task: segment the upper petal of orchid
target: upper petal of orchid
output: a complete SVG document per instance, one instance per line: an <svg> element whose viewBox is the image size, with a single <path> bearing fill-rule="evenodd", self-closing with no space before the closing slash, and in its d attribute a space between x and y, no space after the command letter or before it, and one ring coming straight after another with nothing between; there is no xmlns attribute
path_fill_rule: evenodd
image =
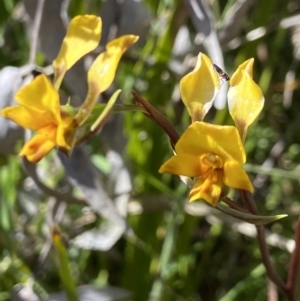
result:
<svg viewBox="0 0 300 301"><path fill-rule="evenodd" d="M94 15L80 15L72 19L70 23L68 28L67 33L63 41L61 48L57 57L53 62L55 74L54 84L57 90L66 71L72 67L78 60L91 51L95 49L98 45L100 41L102 26L102 22L100 18Z"/></svg>
<svg viewBox="0 0 300 301"><path fill-rule="evenodd" d="M253 67L254 59L249 59L238 67L238 68L231 78L230 81L230 88L228 92L228 104L230 113L237 127L243 141L245 140L245 138L248 126L253 123L253 122L261 111L263 107L264 103L264 97L262 92L259 86L253 81L252 76L252 71Z"/></svg>
<svg viewBox="0 0 300 301"><path fill-rule="evenodd" d="M212 105L214 98L220 87L220 81L219 77L216 72L211 61L207 56L202 53L199 53L197 63L193 71L188 74L181 79L180 83L180 87L182 99L187 108L190 115L193 121L202 121L204 117Z"/></svg>
<svg viewBox="0 0 300 301"><path fill-rule="evenodd" d="M196 156L203 154L213 153L219 156L224 162L229 159L233 158L242 165L246 159L244 148L238 133L235 127L231 126L221 126L210 124L203 122L193 122L183 134L176 145L175 150L178 155L187 153Z"/></svg>
<svg viewBox="0 0 300 301"><path fill-rule="evenodd" d="M138 40L138 36L130 35L126 35L119 38L113 40L108 43L106 47L106 51L105 51L99 55L90 68L88 72L88 85L92 84L97 83L99 87L99 94L107 89L111 84L115 76L116 70L122 55L128 48Z"/></svg>
<svg viewBox="0 0 300 301"><path fill-rule="evenodd" d="M100 93L106 90L111 84L115 76L116 70L119 62L122 55L126 50L126 49L138 40L138 37L133 35L126 35L119 38L113 40L106 45L106 50L98 56L90 68L88 72L88 91L87 96L84 102L80 108L77 115L75 117L76 122L81 125L85 122L91 113L98 99Z"/></svg>

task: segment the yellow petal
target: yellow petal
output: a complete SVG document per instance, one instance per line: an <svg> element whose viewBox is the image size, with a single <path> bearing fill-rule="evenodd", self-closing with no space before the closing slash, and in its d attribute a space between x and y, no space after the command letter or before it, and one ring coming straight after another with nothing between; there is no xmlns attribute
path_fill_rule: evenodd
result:
<svg viewBox="0 0 300 301"><path fill-rule="evenodd" d="M79 59L97 47L100 41L102 27L102 23L100 18L94 15L80 15L72 19L69 25L68 29L57 58L53 61L53 65L55 73L55 87L59 86L63 76L67 70L71 68Z"/></svg>
<svg viewBox="0 0 300 301"><path fill-rule="evenodd" d="M228 186L233 188L246 190L252 192L253 192L253 187L251 182L247 174L239 163L234 161L229 161L225 163L224 167L223 180L224 184Z"/></svg>
<svg viewBox="0 0 300 301"><path fill-rule="evenodd" d="M39 111L33 110L29 108L19 106L15 106L13 107L8 107L2 110L1 112L2 116L9 119L13 121L22 127L25 128L36 131L41 128L46 126L53 121L53 117L45 112L41 113Z"/></svg>
<svg viewBox="0 0 300 301"><path fill-rule="evenodd" d="M39 161L52 150L55 146L55 142L48 137L44 135L40 134L35 135L30 141L25 144L21 151L19 155L21 156L25 156L29 161L36 163Z"/></svg>
<svg viewBox="0 0 300 301"><path fill-rule="evenodd" d="M210 59L205 55L199 52L197 63L194 70L182 78L180 82L180 87L182 99L193 121L202 121L204 117L212 105L214 98L220 87L220 81L219 77L216 72Z"/></svg>
<svg viewBox="0 0 300 301"><path fill-rule="evenodd" d="M198 176L204 172L203 168L205 167L201 166L201 161L199 156L192 155L188 154L184 153L186 154L179 154L172 157L161 166L159 170L160 173L169 173L177 175L181 175L189 177L194 177Z"/></svg>
<svg viewBox="0 0 300 301"><path fill-rule="evenodd" d="M62 124L57 127L56 140L56 145L57 145L63 149L67 150L68 152L71 148L71 146L74 146L74 140L78 129L70 126L66 126Z"/></svg>
<svg viewBox="0 0 300 301"><path fill-rule="evenodd" d="M191 190L189 196L189 201L191 202L197 200L202 199L214 206L218 203L221 193L222 187L222 183L220 180L216 182L211 182L211 178L207 178L204 182L201 178L199 178L194 185Z"/></svg>
<svg viewBox="0 0 300 301"><path fill-rule="evenodd" d="M129 47L137 41L139 37L132 35L126 35L119 38L115 39L108 43L106 47L106 51L100 54L94 62L88 72L88 82L89 86L95 83L99 86L99 94L107 89L111 84L115 76L115 73L119 62L122 55L127 49Z"/></svg>
<svg viewBox="0 0 300 301"><path fill-rule="evenodd" d="M51 83L45 75L39 75L30 83L19 90L15 96L20 106L7 107L0 112L3 116L12 120L21 126L33 130L37 130L50 124L57 124L61 121L60 112L59 95L54 89Z"/></svg>
<svg viewBox="0 0 300 301"><path fill-rule="evenodd" d="M238 67L242 70L243 70L248 73L251 78L253 78L253 71L254 59L252 58L250 59L249 59L243 63Z"/></svg>
<svg viewBox="0 0 300 301"><path fill-rule="evenodd" d="M261 111L263 107L264 103L264 99L263 94L259 86L253 81L252 76L252 71L253 67L254 59L249 59L241 65L238 68L231 78L230 81L230 88L228 92L228 101L229 111L244 142L248 126L253 123L253 122Z"/></svg>
<svg viewBox="0 0 300 301"><path fill-rule="evenodd" d="M84 123L91 113L98 99L100 93L106 90L111 84L115 76L116 70L121 57L128 47L137 41L139 37L132 35L126 35L112 41L108 43L106 47L106 51L100 54L94 62L88 72L88 92L86 98L83 103L75 117L76 122L80 125Z"/></svg>
<svg viewBox="0 0 300 301"><path fill-rule="evenodd" d="M52 84L47 77L43 73L35 78L32 82L28 84L23 87L16 93L15 98L19 104L30 109L43 113L48 112L48 117L58 122L60 121L60 107L59 96L57 92L54 88ZM39 118L39 116L31 116L35 118ZM45 118L45 116L42 117Z"/></svg>
<svg viewBox="0 0 300 301"><path fill-rule="evenodd" d="M201 156L202 154L206 154L213 153L219 156L224 162L229 159L233 158L242 165L246 159L245 151L237 130L234 126L221 126L210 124L203 122L193 122L183 134L176 145L175 150L178 155L183 154L188 154L196 156Z"/></svg>

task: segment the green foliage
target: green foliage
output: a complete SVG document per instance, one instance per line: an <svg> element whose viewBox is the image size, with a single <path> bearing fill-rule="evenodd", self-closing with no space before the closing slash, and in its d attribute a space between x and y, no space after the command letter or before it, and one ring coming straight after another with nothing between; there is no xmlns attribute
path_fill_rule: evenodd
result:
<svg viewBox="0 0 300 301"><path fill-rule="evenodd" d="M53 222L58 222L69 245L64 251L65 260L69 263L68 277L72 274L77 284L91 284L100 286L113 285L132 292L131 301L205 301L266 300L268 295L268 282L255 235L245 224L200 202L187 204L188 188L175 176L158 174L158 169L173 153L166 134L141 112L127 112L121 116L123 124L117 137L111 135L110 139L126 140L120 152L131 173L132 190L123 194L130 194L127 215L127 221L136 237L125 234L109 251L103 252L90 249L86 250L73 245L71 240L81 233L105 225L105 218L99 216L86 204L67 204L65 208L62 200L58 200L40 190L22 169L19 158L15 155L1 156L0 180L0 301L10 300L13 287L18 284L24 285L33 282L33 290L41 297L63 289L55 261L57 255L51 247L49 229ZM263 90L266 100L264 109L257 121L249 129L246 141L247 163L245 167L255 185L254 198L261 214L265 217L288 213L289 217L266 226L267 231L274 234L275 240L269 243L271 258L279 275L286 280L295 223L300 212L300 193L299 178L300 147L299 58L294 56L299 49L299 28L283 28L279 22L299 12L298 2L277 0L264 2L257 1L244 18L236 38L240 44L228 43L222 46L226 71L230 76L241 62L251 57L255 57L254 78ZM182 0L170 1L145 0L141 2L151 13L148 21L149 30L142 31L141 42L125 56L118 68L115 89L102 97L107 100L118 87L123 90L119 101L128 104L135 103L129 91L134 90L164 114L181 134L189 124L190 120L178 94L179 79L191 69L190 58L196 56L201 47L193 39L198 36ZM0 0L0 67L11 66L22 66L27 62L30 44L25 24L13 14L15 7L22 1ZM111 145L100 134L85 146L100 174L99 178L106 186L112 167L105 154ZM51 157L38 165L43 182L55 190L69 189L69 185L55 159ZM87 12L97 14L103 3L99 1L72 0L69 9L70 16ZM218 30L222 29L226 17L236 1L213 1L212 8ZM177 56L173 53L176 35L183 25L188 29L191 45L189 51ZM209 122L220 124L233 124L227 108L220 110L212 108L207 118ZM261 27L267 30L258 38L246 40L248 33ZM287 72L295 70L295 77L288 90L284 85ZM84 197L75 188L71 194L80 200ZM287 300L279 292L278 300ZM283 93L292 92L291 100ZM171 64L180 64L179 71ZM117 122L114 116L108 125ZM239 200L239 195L234 193L234 199ZM45 56L42 62L49 64ZM141 28L132 28L136 33Z"/></svg>

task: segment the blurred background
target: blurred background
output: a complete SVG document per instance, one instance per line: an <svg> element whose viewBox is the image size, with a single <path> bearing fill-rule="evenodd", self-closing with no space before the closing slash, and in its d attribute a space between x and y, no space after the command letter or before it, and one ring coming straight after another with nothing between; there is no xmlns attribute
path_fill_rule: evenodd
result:
<svg viewBox="0 0 300 301"><path fill-rule="evenodd" d="M81 300L185 301L286 300L267 279L265 269L262 264L254 226L237 220L209 207L203 202L187 203L188 188L175 176L158 173L159 166L173 154L168 139L162 130L142 113L114 114L99 135L75 149L70 159L54 151L36 166L16 156L28 134L11 122L0 118L0 300L65 300L57 263L57 254L51 243L51 226L59 224L66 245L73 277L79 288ZM0 108L14 104L14 93L37 72L44 72L51 77L51 64L58 52L70 18L76 15L88 13L101 16L103 23L101 44L98 49L77 63L66 75L60 96L64 104L69 96L72 104L79 105L86 95L86 70L98 53L103 50L108 40L129 33L141 36L139 42L127 51L120 63L114 84L100 98L105 103L116 89L123 89L118 103L135 104L130 91L135 91L168 117L180 134L189 126L190 120L179 93L179 81L185 74L193 69L198 53L203 52L231 76L239 64L250 58L255 58L253 77L265 94L265 106L257 121L250 127L246 141L247 162L245 166L255 186L254 198L262 215L289 214L287 218L266 226L267 240L274 265L280 276L285 280L292 248L295 224L300 212L300 101L300 78L299 71L300 49L300 2L295 0L235 0L224 1L220 0L57 0L45 1L37 43L37 51L33 58L36 10L41 1L31 0L2 0L0 6ZM226 103L227 84L225 81L214 105L204 121L225 125L233 124ZM230 196L239 201L239 196L232 190Z"/></svg>

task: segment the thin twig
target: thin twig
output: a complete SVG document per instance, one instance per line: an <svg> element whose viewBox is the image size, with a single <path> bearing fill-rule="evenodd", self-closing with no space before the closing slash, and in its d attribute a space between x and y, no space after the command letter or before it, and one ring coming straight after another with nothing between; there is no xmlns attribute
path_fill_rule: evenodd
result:
<svg viewBox="0 0 300 301"><path fill-rule="evenodd" d="M108 114L108 115L104 117L102 121L98 124L94 130L90 130L90 131L86 133L76 141L75 145L78 145L86 141L87 141L93 137L97 134L99 133L99 132L108 120L111 115L112 114Z"/></svg>
<svg viewBox="0 0 300 301"><path fill-rule="evenodd" d="M288 276L287 283L287 287L290 291L293 296L294 299L296 299L297 286L298 287L297 285L299 277L300 259L300 218L299 218L296 225L295 236L295 248L292 254L290 261L289 271Z"/></svg>
<svg viewBox="0 0 300 301"><path fill-rule="evenodd" d="M279 277L274 268L270 259L270 256L266 241L264 227L260 225L256 225L257 233L257 237L262 258L262 261L266 269L268 277L271 280L283 291L290 301L294 301L294 300L282 279ZM246 206L251 213L256 215L260 215L256 205L252 198L247 192L243 190L239 190L241 196Z"/></svg>
<svg viewBox="0 0 300 301"><path fill-rule="evenodd" d="M223 199L222 197L222 201L226 203L229 207L238 211L246 213L249 213L249 211L242 207L238 204L232 200L228 197L224 197Z"/></svg>
<svg viewBox="0 0 300 301"><path fill-rule="evenodd" d="M30 46L29 63L30 64L34 64L37 50L38 39L40 26L42 17L45 0L39 0L37 4L37 6L34 21L32 33Z"/></svg>
<svg viewBox="0 0 300 301"><path fill-rule="evenodd" d="M47 195L55 197L58 201L62 202L63 201L69 204L74 204L82 206L83 206L87 203L84 200L73 197L71 193L69 191L63 192L56 190L53 189L44 184L39 178L36 171L36 165L27 160L25 156L21 158L22 164L22 166L25 172L30 176L37 186L39 188Z"/></svg>
<svg viewBox="0 0 300 301"><path fill-rule="evenodd" d="M61 6L60 15L63 23L66 29L68 27L70 20L68 14L68 9L70 4L70 0L63 0Z"/></svg>

